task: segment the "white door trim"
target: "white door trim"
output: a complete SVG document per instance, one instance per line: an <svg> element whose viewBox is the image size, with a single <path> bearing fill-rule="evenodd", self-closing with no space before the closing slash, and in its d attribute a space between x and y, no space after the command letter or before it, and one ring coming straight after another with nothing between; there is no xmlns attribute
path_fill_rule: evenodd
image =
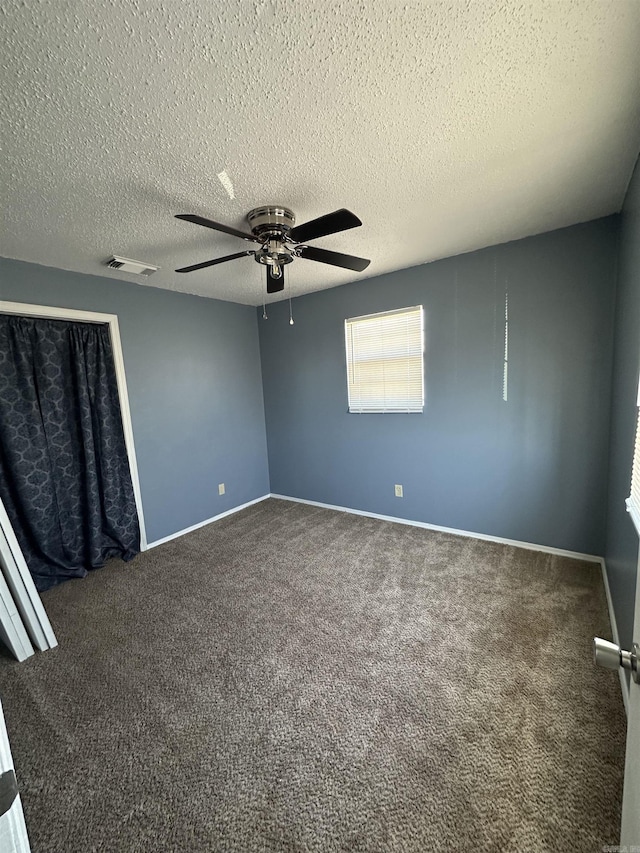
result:
<svg viewBox="0 0 640 853"><path fill-rule="evenodd" d="M81 322L108 324L111 338L124 434L140 528L140 546L142 551L147 550L147 541L138 471L123 356L117 315L64 308L5 301L0 301L0 313L48 319L58 319Z"/></svg>

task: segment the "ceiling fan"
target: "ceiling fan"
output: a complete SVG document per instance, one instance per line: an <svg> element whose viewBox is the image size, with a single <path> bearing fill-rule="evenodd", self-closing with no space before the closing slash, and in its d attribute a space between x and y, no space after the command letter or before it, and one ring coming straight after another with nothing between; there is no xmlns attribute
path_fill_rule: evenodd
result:
<svg viewBox="0 0 640 853"><path fill-rule="evenodd" d="M287 208L276 206L263 206L249 211L247 219L252 233L245 232L194 214L177 214L176 218L229 234L261 245L256 249L248 250L177 269L176 273L187 273L253 254L255 261L266 266L267 276L267 293L275 293L284 290L284 267L298 257L360 272L368 267L370 260L306 245L307 241L360 226L362 222L350 211L343 208L297 226L293 212Z"/></svg>

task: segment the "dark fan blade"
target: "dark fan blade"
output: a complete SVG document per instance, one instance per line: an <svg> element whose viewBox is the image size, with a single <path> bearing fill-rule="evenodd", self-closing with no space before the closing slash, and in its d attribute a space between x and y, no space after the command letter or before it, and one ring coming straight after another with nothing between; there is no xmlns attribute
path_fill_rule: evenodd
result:
<svg viewBox="0 0 640 853"><path fill-rule="evenodd" d="M334 233L344 231L356 227L361 226L362 222L352 213L348 210L343 208L310 221L293 228L289 233L290 238L297 242L305 242Z"/></svg>
<svg viewBox="0 0 640 853"><path fill-rule="evenodd" d="M261 242L255 236L249 233L241 231L229 226L219 223L213 221L197 215L189 214L180 214L175 216L176 218L206 227L215 230L233 235L252 242Z"/></svg>
<svg viewBox="0 0 640 853"><path fill-rule="evenodd" d="M274 277L272 273L272 269L270 265L267 265L267 293L271 294L279 292L284 290L285 285L284 268L281 266L281 273L279 277Z"/></svg>
<svg viewBox="0 0 640 853"><path fill-rule="evenodd" d="M252 250L248 250L239 253L210 260L175 270L176 273L187 273L236 259L242 257L255 254Z"/></svg>
<svg viewBox="0 0 640 853"><path fill-rule="evenodd" d="M350 255L330 251L315 247L305 246L299 250L300 257L360 272L366 269L370 265L370 260Z"/></svg>

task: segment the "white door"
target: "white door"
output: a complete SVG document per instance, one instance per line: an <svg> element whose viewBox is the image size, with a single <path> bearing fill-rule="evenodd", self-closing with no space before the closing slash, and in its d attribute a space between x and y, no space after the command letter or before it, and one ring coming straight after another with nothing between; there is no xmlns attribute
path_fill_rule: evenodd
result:
<svg viewBox="0 0 640 853"><path fill-rule="evenodd" d="M639 557L637 577L634 626L634 641L632 649L621 649L618 645L598 638L594 638L595 657L598 664L613 670L618 670L621 666L631 674L628 708L627 738L620 849L626 851L640 851L640 559Z"/></svg>
<svg viewBox="0 0 640 853"><path fill-rule="evenodd" d="M638 682L632 678L630 684L628 718L625 775L622 817L621 842L622 849L625 845L630 849L635 845L640 851L640 659L636 658L636 675ZM640 645L640 561L637 575L634 628L634 641Z"/></svg>
<svg viewBox="0 0 640 853"><path fill-rule="evenodd" d="M42 651L56 647L57 641L54 632L32 578L1 499L0 500L0 569L22 622L36 648Z"/></svg>
<svg viewBox="0 0 640 853"><path fill-rule="evenodd" d="M1 703L0 705L0 852L5 853L29 853L30 849L20 796L17 792L17 786Z"/></svg>

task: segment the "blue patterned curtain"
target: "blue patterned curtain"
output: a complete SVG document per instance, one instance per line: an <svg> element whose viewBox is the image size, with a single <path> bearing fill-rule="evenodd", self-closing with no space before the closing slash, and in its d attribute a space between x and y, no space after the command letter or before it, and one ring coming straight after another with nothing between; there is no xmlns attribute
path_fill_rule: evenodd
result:
<svg viewBox="0 0 640 853"><path fill-rule="evenodd" d="M86 576L88 569L99 567L115 555L129 561L139 550L139 527L123 431L112 350L108 326L0 315L0 494L38 590L45 590L67 579Z"/></svg>

